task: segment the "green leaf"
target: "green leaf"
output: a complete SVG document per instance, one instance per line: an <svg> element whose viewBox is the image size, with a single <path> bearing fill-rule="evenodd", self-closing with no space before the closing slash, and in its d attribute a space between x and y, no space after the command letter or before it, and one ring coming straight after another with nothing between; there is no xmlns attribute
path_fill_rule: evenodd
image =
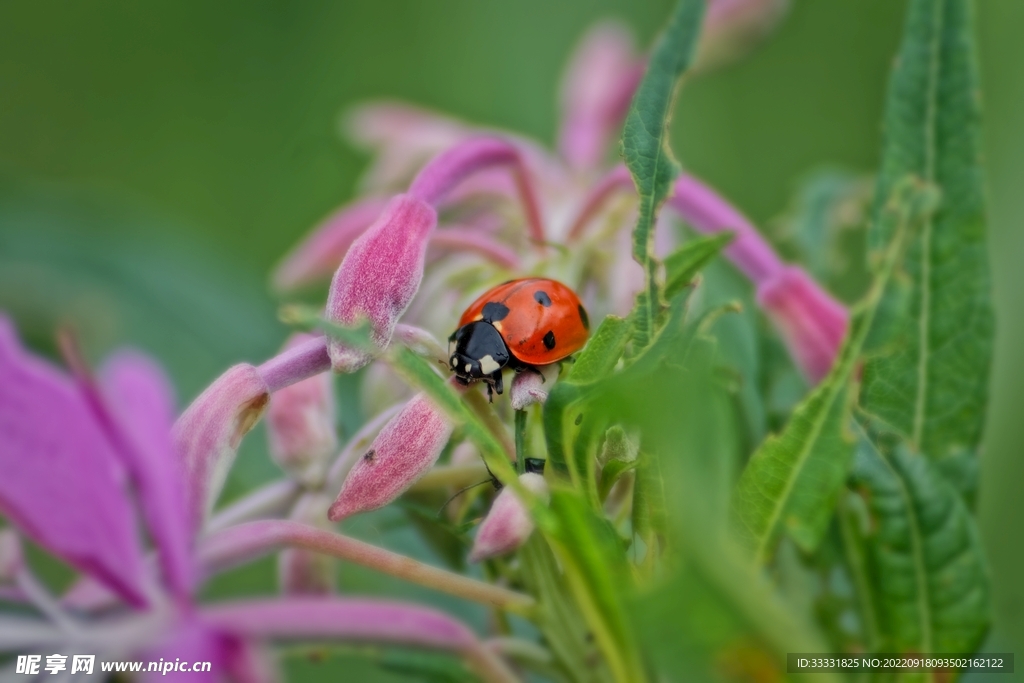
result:
<svg viewBox="0 0 1024 683"><path fill-rule="evenodd" d="M757 562L767 562L781 533L785 532L805 551L812 551L821 540L841 491L853 451L853 439L847 430L852 402L850 378L869 334L874 332L876 316L897 262L901 259L914 227L920 227L930 219L934 193L909 179L894 189L894 195L885 207L884 221L896 227L871 292L852 316L846 340L830 373L795 409L784 430L778 436L770 435L752 456L737 485L733 502L733 513L739 535L753 551Z"/></svg>
<svg viewBox="0 0 1024 683"><path fill-rule="evenodd" d="M633 622L660 681L724 681L785 680L786 654L790 652L826 652L828 647L812 625L779 598L777 591L762 574L748 563L735 548L722 543L723 539L706 528L691 522L684 533L686 563L654 590L633 603ZM814 678L822 683L837 683L844 680L839 674L821 673Z"/></svg>
<svg viewBox="0 0 1024 683"><path fill-rule="evenodd" d="M601 665L595 670L594 664L601 661L594 645L587 636L587 627L579 610L569 594L555 558L547 542L541 534L534 534L520 550L519 555L524 583L530 594L537 598L537 607L531 618L543 634L547 643L566 674L575 681L608 681L608 670Z"/></svg>
<svg viewBox="0 0 1024 683"><path fill-rule="evenodd" d="M631 583L621 541L609 522L596 514L581 494L571 489L557 487L552 490L550 508L557 523L545 529L545 535L564 569L566 579L580 609L616 680L625 683L642 683L646 678L634 633L629 626L622 598L624 587Z"/></svg>
<svg viewBox="0 0 1024 683"><path fill-rule="evenodd" d="M885 120L885 144L877 197L886 198L901 178L911 174L941 188L942 204L914 239L900 265L901 276L887 297L891 306L899 309L880 353L874 354L864 369L861 405L907 439L915 449L935 458L978 447L984 422L993 338L993 323L986 241L986 222L979 145L979 96L970 0L913 0L909 7L901 50L890 84ZM889 242L891 228L877 219L868 237L874 250Z"/></svg>
<svg viewBox="0 0 1024 683"><path fill-rule="evenodd" d="M624 125L622 143L625 162L632 176L639 195L639 215L633 234L633 257L645 270L646 284L642 296L637 299L643 310L635 317L638 323L637 338L646 341L652 339L661 299L653 250L653 231L658 209L668 195L672 182L679 173L679 168L669 149L667 126L677 84L691 63L701 26L704 10L704 0L680 0L665 30L653 48L645 75L635 94Z"/></svg>
<svg viewBox="0 0 1024 683"><path fill-rule="evenodd" d="M604 500L616 482L625 474L637 468L639 463L638 458L631 461L617 459L612 459L602 467L600 479L598 483L598 493L600 500Z"/></svg>
<svg viewBox="0 0 1024 683"><path fill-rule="evenodd" d="M665 271L665 298L670 299L687 287L699 271L724 249L734 238L733 233L721 233L689 241L666 258L664 263Z"/></svg>
<svg viewBox="0 0 1024 683"><path fill-rule="evenodd" d="M630 338L631 321L608 314L604 319L574 363L565 380L578 384L587 384L601 379L613 370Z"/></svg>
<svg viewBox="0 0 1024 683"><path fill-rule="evenodd" d="M979 646L989 624L989 580L977 527L960 495L937 470L931 459L914 453L898 440L879 449L867 437L861 440L854 466L854 479L864 490L873 521L873 532L867 539L871 562L879 595L877 609L880 631L887 651L914 652L971 653Z"/></svg>

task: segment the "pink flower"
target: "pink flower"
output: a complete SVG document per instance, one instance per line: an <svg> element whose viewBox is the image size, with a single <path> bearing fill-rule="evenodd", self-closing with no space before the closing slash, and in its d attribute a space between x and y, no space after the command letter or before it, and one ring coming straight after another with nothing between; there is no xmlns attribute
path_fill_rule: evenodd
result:
<svg viewBox="0 0 1024 683"><path fill-rule="evenodd" d="M447 417L437 409L425 395L419 394L412 399L384 428L351 469L336 499L328 513L330 520L336 521L353 514L383 507L398 497L435 464L451 433L453 426Z"/></svg>
<svg viewBox="0 0 1024 683"><path fill-rule="evenodd" d="M488 681L514 681L511 671L460 623L440 613L402 603L367 600L285 598L247 602L229 601L206 607L195 602L192 568L197 562L193 533L197 519L185 501L200 502L211 489L210 474L252 425L272 388L284 388L328 367L323 338L300 342L261 366L235 365L196 399L171 431L169 392L158 366L136 352L121 352L108 362L96 387L84 367L76 365L76 380L21 349L6 318L0 315L0 472L0 510L20 531L85 574L72 591L78 608L74 618L64 612L67 601L54 601L24 563L14 531L0 529L0 580L14 580L20 590L3 594L26 603L16 635L9 630L0 635L0 648L69 652L85 645L102 659L163 659L162 681L177 662L211 662L211 672L187 674L190 680L271 681L274 672L262 652L266 640L337 638L441 649L462 655ZM131 496L125 486L127 474L147 499L140 502L163 572L142 559L143 549ZM296 510L296 517L316 512L322 521L327 500L310 495ZM104 617L92 620L90 611L104 608ZM237 538L238 526L223 531L228 538ZM172 562L181 553L185 573ZM156 680L154 672L146 672L145 680ZM194 466L186 474L185 459Z"/></svg>
<svg viewBox="0 0 1024 683"><path fill-rule="evenodd" d="M479 527L469 559L474 562L509 553L520 547L527 540L534 530L534 523L525 506L510 487L505 487L499 493L486 517ZM524 488L546 502L550 494L545 480L542 475L531 473L520 474L519 481Z"/></svg>

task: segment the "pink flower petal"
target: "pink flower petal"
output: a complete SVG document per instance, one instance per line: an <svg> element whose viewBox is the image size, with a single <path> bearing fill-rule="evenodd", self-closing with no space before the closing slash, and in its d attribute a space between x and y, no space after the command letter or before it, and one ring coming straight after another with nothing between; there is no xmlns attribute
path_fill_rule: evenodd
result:
<svg viewBox="0 0 1024 683"><path fill-rule="evenodd" d="M288 253L274 271L272 278L275 289L282 291L294 290L328 279L337 269L351 245L378 217L387 205L384 198L370 198L360 200L343 206L323 220Z"/></svg>
<svg viewBox="0 0 1024 683"><path fill-rule="evenodd" d="M173 434L178 454L184 463L188 485L187 494L189 519L194 529L198 529L212 506L224 482L242 438L259 420L267 404L270 390L259 371L251 365L239 364L230 368L197 397L178 419L173 428Z"/></svg>
<svg viewBox="0 0 1024 683"><path fill-rule="evenodd" d="M848 325L848 313L844 306L835 300L799 267L787 267L775 277L759 286L757 292L758 301L780 332L791 354L799 367L810 381L816 383L827 375L842 345Z"/></svg>
<svg viewBox="0 0 1024 683"><path fill-rule="evenodd" d="M139 492L139 503L151 534L160 551L159 556L165 578L176 595L183 597L190 595L194 581L194 570L191 554L191 532L187 521L183 467L173 446L171 431L175 413L173 390L162 369L146 356L135 351L121 351L107 360L100 373L101 387L120 427L130 441L129 447L123 449L127 466Z"/></svg>
<svg viewBox="0 0 1024 683"><path fill-rule="evenodd" d="M19 345L12 324L0 315L0 503L0 511L33 540L77 568L100 579L133 605L146 604L142 553L134 521L136 515L124 488L125 474L111 443L86 401L72 381L49 364L26 353Z"/></svg>
<svg viewBox="0 0 1024 683"><path fill-rule="evenodd" d="M629 107L632 96L642 76L642 61L634 55L633 44L629 31L619 23L607 22L596 25L586 34L573 55L565 76L561 96L562 118L558 142L559 153L576 169L587 169L600 165L606 156Z"/></svg>
<svg viewBox="0 0 1024 683"><path fill-rule="evenodd" d="M159 681L186 681L202 683L217 683L225 680L225 674L237 644L237 639L203 623L191 615L184 615L165 640L153 648L140 654L140 658L147 662L158 662L160 669L156 671L146 671L139 679L145 683L155 683ZM209 671L203 671L203 666L197 671L190 671L193 664L210 663ZM177 670L184 666L190 667L188 671Z"/></svg>
<svg viewBox="0 0 1024 683"><path fill-rule="evenodd" d="M266 421L271 455L275 462L297 480L313 484L321 482L326 473L327 461L337 447L333 377L330 373L321 373L280 389L271 396ZM296 334L291 336L285 345L285 350L294 348L305 342L320 338L306 334Z"/></svg>
<svg viewBox="0 0 1024 683"><path fill-rule="evenodd" d="M423 395L418 394L385 426L367 450L351 469L337 498L328 513L330 520L336 521L356 513L377 509L390 503L403 493L435 464L453 429L452 422Z"/></svg>
<svg viewBox="0 0 1024 683"><path fill-rule="evenodd" d="M504 487L495 499L490 510L479 528L469 558L472 563L511 552L524 544L534 530L534 523L525 506L510 487ZM526 473L519 476L519 481L527 490L541 498L547 499L549 492L547 484L543 476L535 473Z"/></svg>
<svg viewBox="0 0 1024 683"><path fill-rule="evenodd" d="M372 326L374 343L381 351L389 344L394 327L416 293L422 280L427 239L436 226L437 218L435 210L427 203L410 195L398 195L392 199L376 222L353 243L333 279L326 307L327 319L345 325L352 325L365 318ZM350 348L335 340L330 340L328 349L334 369L341 372L353 372L370 362L372 355L360 349Z"/></svg>

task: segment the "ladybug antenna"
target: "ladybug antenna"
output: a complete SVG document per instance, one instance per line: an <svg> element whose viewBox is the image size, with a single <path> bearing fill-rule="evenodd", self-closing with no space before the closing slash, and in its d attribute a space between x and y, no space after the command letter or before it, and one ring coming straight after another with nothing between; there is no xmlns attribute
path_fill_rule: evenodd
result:
<svg viewBox="0 0 1024 683"><path fill-rule="evenodd" d="M491 478L464 487L460 489L445 501L445 502L438 510L437 516L441 517L445 509L453 500L467 491L478 486L495 481Z"/></svg>

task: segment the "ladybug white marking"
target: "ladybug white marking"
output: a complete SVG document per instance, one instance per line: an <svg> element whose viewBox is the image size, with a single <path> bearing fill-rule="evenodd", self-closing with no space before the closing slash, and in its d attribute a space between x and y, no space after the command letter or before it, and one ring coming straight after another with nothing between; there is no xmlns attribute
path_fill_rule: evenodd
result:
<svg viewBox="0 0 1024 683"><path fill-rule="evenodd" d="M481 357L480 362L481 370L483 374L488 375L500 369L501 366L494 360L490 354Z"/></svg>

